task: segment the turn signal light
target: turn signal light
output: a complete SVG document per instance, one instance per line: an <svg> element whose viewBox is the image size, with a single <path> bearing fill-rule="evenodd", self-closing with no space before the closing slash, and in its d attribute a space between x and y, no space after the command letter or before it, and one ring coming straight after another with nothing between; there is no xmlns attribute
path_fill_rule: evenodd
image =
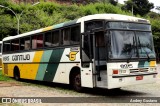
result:
<svg viewBox="0 0 160 106"><path fill-rule="evenodd" d="M113 70L113 74L118 74L118 70Z"/></svg>

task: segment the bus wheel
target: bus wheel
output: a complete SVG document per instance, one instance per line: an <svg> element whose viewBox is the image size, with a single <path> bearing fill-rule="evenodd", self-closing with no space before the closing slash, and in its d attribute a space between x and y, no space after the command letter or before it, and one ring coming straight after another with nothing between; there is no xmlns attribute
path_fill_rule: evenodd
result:
<svg viewBox="0 0 160 106"><path fill-rule="evenodd" d="M14 69L14 79L18 81L19 79L20 81L20 73L18 68L16 66Z"/></svg>
<svg viewBox="0 0 160 106"><path fill-rule="evenodd" d="M81 78L80 73L73 73L72 78L72 85L75 91L80 92L82 92L81 82Z"/></svg>

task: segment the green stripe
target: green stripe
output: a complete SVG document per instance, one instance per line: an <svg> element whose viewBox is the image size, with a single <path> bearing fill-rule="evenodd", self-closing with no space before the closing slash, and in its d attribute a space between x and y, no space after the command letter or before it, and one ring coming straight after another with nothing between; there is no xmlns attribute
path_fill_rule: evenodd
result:
<svg viewBox="0 0 160 106"><path fill-rule="evenodd" d="M56 24L58 25L53 25L53 27L54 29L63 27L71 25L76 24L77 20L78 19L71 21L69 21L64 23Z"/></svg>
<svg viewBox="0 0 160 106"><path fill-rule="evenodd" d="M139 68L148 67L149 67L149 62L147 61L140 61L138 65Z"/></svg>
<svg viewBox="0 0 160 106"><path fill-rule="evenodd" d="M47 64L40 64L38 70L36 77L36 80L43 80L47 66L49 65ZM49 51L44 51L43 56L42 54L41 62L48 62L51 56L52 52L52 50L47 50Z"/></svg>
<svg viewBox="0 0 160 106"><path fill-rule="evenodd" d="M46 81L53 81L55 75L58 67L60 65L58 64L54 64L50 63L50 65L49 63L46 69L47 72L45 74L43 80ZM49 60L49 62L60 62L62 55L64 51L64 49L59 49L57 50L53 50Z"/></svg>
<svg viewBox="0 0 160 106"><path fill-rule="evenodd" d="M63 27L64 23L62 23L60 24L54 25L53 28L56 29L62 27Z"/></svg>

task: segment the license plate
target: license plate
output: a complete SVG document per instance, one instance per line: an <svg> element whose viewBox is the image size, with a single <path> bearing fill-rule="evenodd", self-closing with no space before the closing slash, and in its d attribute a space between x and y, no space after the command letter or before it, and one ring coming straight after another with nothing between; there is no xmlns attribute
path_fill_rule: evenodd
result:
<svg viewBox="0 0 160 106"><path fill-rule="evenodd" d="M136 80L143 80L143 76L136 76Z"/></svg>

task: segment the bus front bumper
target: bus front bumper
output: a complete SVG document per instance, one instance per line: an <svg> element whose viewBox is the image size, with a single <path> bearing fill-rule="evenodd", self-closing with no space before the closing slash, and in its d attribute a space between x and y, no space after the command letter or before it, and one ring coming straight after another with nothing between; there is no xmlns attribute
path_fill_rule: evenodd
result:
<svg viewBox="0 0 160 106"><path fill-rule="evenodd" d="M109 76L108 83L108 89L118 88L127 86L132 85L144 84L151 83L155 83L156 81L156 77L157 73L155 72L151 72L153 73L145 73L137 74L121 75L115 75Z"/></svg>

